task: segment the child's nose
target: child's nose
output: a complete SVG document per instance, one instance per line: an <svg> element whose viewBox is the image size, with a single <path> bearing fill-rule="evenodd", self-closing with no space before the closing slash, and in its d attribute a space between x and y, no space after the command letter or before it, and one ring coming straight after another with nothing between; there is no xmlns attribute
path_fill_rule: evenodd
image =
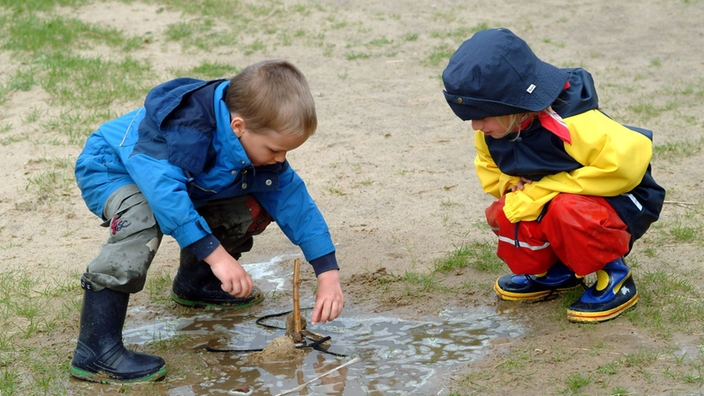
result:
<svg viewBox="0 0 704 396"><path fill-rule="evenodd" d="M471 121L472 125L472 128L475 130L481 130L483 126L483 121L481 120L473 120Z"/></svg>

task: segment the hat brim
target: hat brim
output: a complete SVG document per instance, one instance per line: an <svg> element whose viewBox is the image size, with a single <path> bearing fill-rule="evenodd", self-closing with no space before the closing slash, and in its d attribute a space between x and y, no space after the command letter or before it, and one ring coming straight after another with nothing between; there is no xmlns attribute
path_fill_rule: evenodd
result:
<svg viewBox="0 0 704 396"><path fill-rule="evenodd" d="M509 103L478 98L469 96L457 95L443 91L448 104L456 115L463 120L477 120L489 117L495 117L513 114L542 111L551 105L557 98L567 83L569 76L567 72L545 62L539 61L536 66L534 80L528 86L535 85L531 92L527 89L515 103Z"/></svg>

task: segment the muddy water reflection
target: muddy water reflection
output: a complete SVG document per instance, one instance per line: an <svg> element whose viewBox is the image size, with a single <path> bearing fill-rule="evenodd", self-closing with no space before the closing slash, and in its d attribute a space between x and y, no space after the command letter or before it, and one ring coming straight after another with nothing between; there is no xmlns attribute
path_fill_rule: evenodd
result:
<svg viewBox="0 0 704 396"><path fill-rule="evenodd" d="M253 389L253 395L275 395L294 388L345 363L356 356L360 360L312 383L302 390L291 393L295 395L330 395L435 394L442 390L442 378L463 364L479 357L483 346L492 338L514 336L521 332L520 328L505 316L499 317L495 311L487 308L470 311L450 309L422 320L412 320L366 313L361 308L348 304L342 317L325 325L310 326L309 330L332 337L330 351L351 355L345 359L310 350L304 359L296 362L248 366L243 363L244 354L203 352L209 361L209 372L186 382L192 384L171 388L171 395L239 395L231 391L244 383ZM258 317L290 309L287 302L270 300L244 311L224 312L194 310L191 317L174 318L125 329L124 336L127 343L139 343L185 335L193 339L183 349L209 342L216 348L233 349L247 349L267 346L273 338L283 335L283 331L266 329L254 323ZM284 327L283 320L271 319L266 323ZM312 299L301 303L312 305Z"/></svg>

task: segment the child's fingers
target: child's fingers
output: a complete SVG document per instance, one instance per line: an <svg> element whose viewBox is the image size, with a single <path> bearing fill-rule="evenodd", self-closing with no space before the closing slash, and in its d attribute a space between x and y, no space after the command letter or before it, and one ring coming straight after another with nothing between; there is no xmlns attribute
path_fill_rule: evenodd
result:
<svg viewBox="0 0 704 396"><path fill-rule="evenodd" d="M328 321L332 321L340 315L342 308L342 304L334 301L330 302L331 301L327 301L322 304L319 312L318 313L318 321L323 324Z"/></svg>
<svg viewBox="0 0 704 396"><path fill-rule="evenodd" d="M240 294L235 295L241 298L247 297L251 294L253 287L253 283L249 277L247 276L245 280L244 278L241 282Z"/></svg>
<svg viewBox="0 0 704 396"><path fill-rule="evenodd" d="M314 308L311 318L311 324L315 324L319 322L325 323L326 322L321 320L321 313L323 309L323 305L324 305L322 301L318 300L315 305Z"/></svg>
<svg viewBox="0 0 704 396"><path fill-rule="evenodd" d="M342 311L343 305L343 303L333 302L332 307L330 313L329 320L333 320L337 318L338 318Z"/></svg>

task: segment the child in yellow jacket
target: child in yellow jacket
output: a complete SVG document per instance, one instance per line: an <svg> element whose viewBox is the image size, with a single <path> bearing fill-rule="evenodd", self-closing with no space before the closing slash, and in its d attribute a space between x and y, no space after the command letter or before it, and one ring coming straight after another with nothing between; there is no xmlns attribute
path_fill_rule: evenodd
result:
<svg viewBox="0 0 704 396"><path fill-rule="evenodd" d="M638 297L633 277L622 259L653 222L658 220L666 192L652 178L649 164L652 152L652 132L621 125L600 111L593 81L589 73L580 68L560 69L539 60L524 41L507 29L492 29L479 32L459 46L443 73L446 100L458 118L472 121L477 151L475 166L483 189L498 199L486 211L487 220L499 240L497 254L515 274L501 277L495 282L495 290L502 299L519 301L545 299L555 293L581 287L585 275L596 272L598 280L567 311L568 319L579 322L599 322L614 318L637 303Z"/></svg>

